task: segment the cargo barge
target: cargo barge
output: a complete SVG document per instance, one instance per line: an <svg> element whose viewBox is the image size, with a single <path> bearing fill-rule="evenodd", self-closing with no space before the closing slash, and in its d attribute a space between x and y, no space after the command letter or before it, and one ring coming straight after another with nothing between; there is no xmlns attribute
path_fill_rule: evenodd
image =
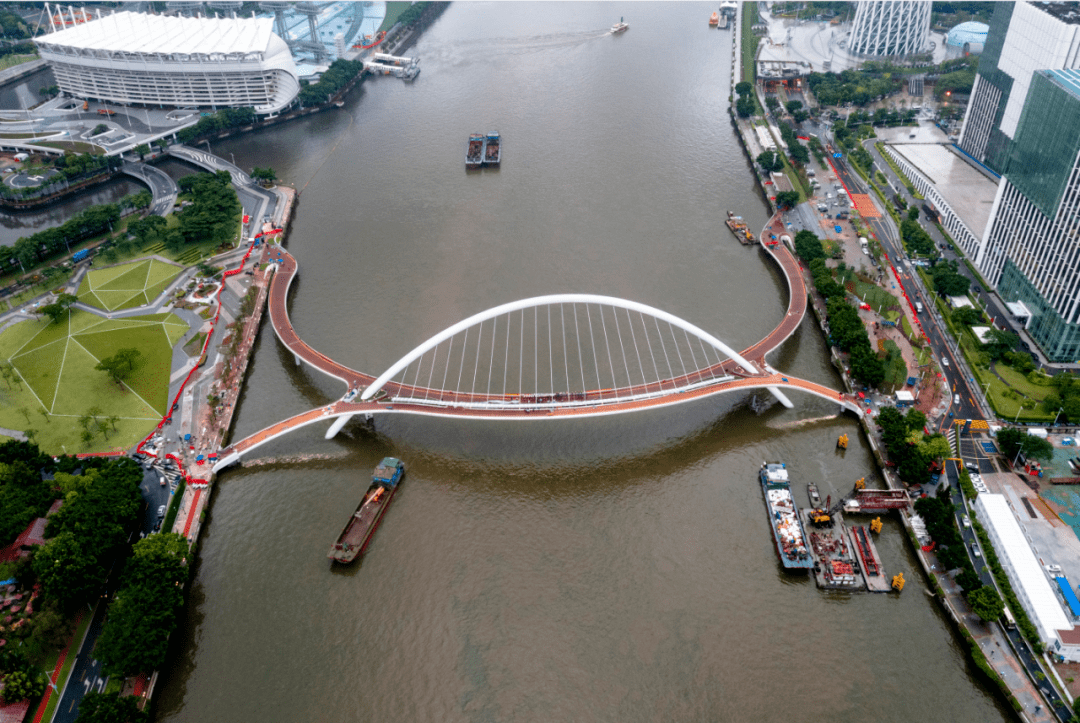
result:
<svg viewBox="0 0 1080 723"><path fill-rule="evenodd" d="M757 237L750 231L742 217L736 215L732 212L728 210L727 215L726 224L739 241L744 245L751 245L757 242Z"/></svg>
<svg viewBox="0 0 1080 723"><path fill-rule="evenodd" d="M499 166L501 162L501 138L498 132L487 133L485 140L483 159L483 166Z"/></svg>
<svg viewBox="0 0 1080 723"><path fill-rule="evenodd" d="M329 559L338 563L350 563L364 552L393 497L404 473L404 465L399 459L388 457L383 459L375 469L370 486L328 554Z"/></svg>
<svg viewBox="0 0 1080 723"><path fill-rule="evenodd" d="M484 135L478 134L471 134L468 141L465 165L467 169L481 168L483 164L484 150Z"/></svg>
<svg viewBox="0 0 1080 723"><path fill-rule="evenodd" d="M806 543L806 536L791 492L788 473L784 464L767 462L762 465L759 475L778 556L785 570L796 572L809 571L814 565Z"/></svg>
<svg viewBox="0 0 1080 723"><path fill-rule="evenodd" d="M837 512L831 513L819 508L804 510L802 515L809 530L810 549L813 560L813 572L816 584L820 589L831 590L862 591L865 587L859 563L855 556L854 548L849 543L841 514Z"/></svg>

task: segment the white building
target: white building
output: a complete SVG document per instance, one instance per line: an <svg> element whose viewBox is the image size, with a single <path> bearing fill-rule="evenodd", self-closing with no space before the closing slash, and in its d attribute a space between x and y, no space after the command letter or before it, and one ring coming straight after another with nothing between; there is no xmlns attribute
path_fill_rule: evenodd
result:
<svg viewBox="0 0 1080 723"><path fill-rule="evenodd" d="M1080 661L1080 639L1058 596L1030 546L1004 496L999 494L980 493L973 505L991 541L1019 601L1049 649L1071 662Z"/></svg>
<svg viewBox="0 0 1080 723"><path fill-rule="evenodd" d="M848 50L852 53L865 56L903 56L929 52L929 41L932 3L927 0L868 0L856 3L856 10L848 43Z"/></svg>
<svg viewBox="0 0 1080 723"><path fill-rule="evenodd" d="M129 12L121 12L33 39L43 57L52 68L60 89L71 96L127 104L215 108L232 107L253 107L258 114L275 114L288 106L298 95L300 86L294 61L285 42L272 32L272 18L209 18L171 17Z"/></svg>

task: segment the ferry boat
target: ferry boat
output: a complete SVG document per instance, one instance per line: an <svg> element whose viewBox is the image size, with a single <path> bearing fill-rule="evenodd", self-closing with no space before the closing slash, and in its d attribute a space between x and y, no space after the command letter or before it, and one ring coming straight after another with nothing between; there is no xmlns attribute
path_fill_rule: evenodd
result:
<svg viewBox="0 0 1080 723"><path fill-rule="evenodd" d="M788 473L784 464L764 462L760 470L759 475L764 495L777 552L782 565L788 571L800 572L810 570L814 565L806 542L807 538L797 511L791 491Z"/></svg>
<svg viewBox="0 0 1080 723"><path fill-rule="evenodd" d="M330 560L340 563L350 563L364 552L393 497L404 473L404 464L396 458L388 457L383 459L375 469L370 486L334 544L328 554Z"/></svg>
<svg viewBox="0 0 1080 723"><path fill-rule="evenodd" d="M476 133L470 135L468 142L465 162L466 168L479 168L483 165L484 137L482 134Z"/></svg>
<svg viewBox="0 0 1080 723"><path fill-rule="evenodd" d="M620 17L620 21L611 27L611 34L618 34L628 30L629 26L626 22L625 24L623 17Z"/></svg>
<svg viewBox="0 0 1080 723"><path fill-rule="evenodd" d="M719 13L714 11L710 16L709 25L712 27L717 27L719 24Z"/></svg>
<svg viewBox="0 0 1080 723"><path fill-rule="evenodd" d="M488 166L496 166L500 165L501 159L501 141L499 132L492 132L487 134L485 141L485 146L483 158L483 165Z"/></svg>

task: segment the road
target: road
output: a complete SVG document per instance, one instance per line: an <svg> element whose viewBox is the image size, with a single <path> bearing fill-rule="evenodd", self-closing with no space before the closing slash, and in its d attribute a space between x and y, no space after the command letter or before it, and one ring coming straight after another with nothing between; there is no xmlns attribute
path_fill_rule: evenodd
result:
<svg viewBox="0 0 1080 723"><path fill-rule="evenodd" d="M51 723L73 723L78 715L78 705L89 691L103 692L109 678L102 675L100 662L92 658L92 652L103 627L107 606L103 604L98 604L82 645L77 655Z"/></svg>
<svg viewBox="0 0 1080 723"><path fill-rule="evenodd" d="M146 184L152 192L153 200L149 210L150 215L166 216L171 212L176 202L179 191L178 185L169 175L157 168L148 164L127 162L120 168L121 172L134 177Z"/></svg>
<svg viewBox="0 0 1080 723"><path fill-rule="evenodd" d="M961 533L965 549L982 584L993 588L1001 594L988 566L974 528L963 524L963 518L969 515L959 482L959 472L956 463L947 460L945 467L945 473L950 489L950 495L955 507L956 524ZM1003 629L1015 655L1026 670L1030 679L1038 688L1044 699L1048 701L1059 718L1064 721L1069 721L1074 713L1050 683L1045 671L1028 644L1017 629Z"/></svg>
<svg viewBox="0 0 1080 723"><path fill-rule="evenodd" d="M953 419L984 419L986 414L977 401L977 393L973 390L974 378L960 371L967 368L952 339L941 327L941 323L933 312L936 307L907 261L897 228L885 209L879 207L882 217L865 219L884 250L912 304L920 303L924 311L915 314L935 355L939 360L953 396L949 400L948 416L943 416L938 429L943 429ZM881 202L855 170L842 158L831 161L839 180L850 193L869 194L877 207ZM877 165L890 174L891 169L877 157ZM931 227L932 237L937 234L936 243L943 243L936 228ZM893 175L893 182L903 188ZM919 203L914 199L909 199L909 203ZM827 134L827 129L822 128L822 132ZM901 192L906 195L906 188Z"/></svg>

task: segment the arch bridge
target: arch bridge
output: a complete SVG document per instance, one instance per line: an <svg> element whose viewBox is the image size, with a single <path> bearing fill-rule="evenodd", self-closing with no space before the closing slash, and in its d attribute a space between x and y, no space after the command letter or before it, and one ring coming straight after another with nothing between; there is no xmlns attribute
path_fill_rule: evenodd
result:
<svg viewBox="0 0 1080 723"><path fill-rule="evenodd" d="M305 345L290 324L286 307L287 291L298 269L295 259L285 250L275 250L278 269L272 281L269 301L271 320L280 341L292 351L296 359L344 382L349 389L340 400L284 420L221 450L215 471L235 462L246 453L293 430L324 420L333 421L325 436L331 439L355 414L407 414L470 419L548 419L610 415L669 405L729 392L766 389L787 407L793 406L781 388L794 388L839 403L843 408L862 413L856 399L821 385L781 374L766 363L764 356L792 335L806 313L806 288L797 263L786 246L763 244L785 273L790 291L789 309L777 327L764 339L740 353L696 325L657 308L619 298L588 294L558 294L518 300L476 314L427 339L377 377L346 368Z"/></svg>

